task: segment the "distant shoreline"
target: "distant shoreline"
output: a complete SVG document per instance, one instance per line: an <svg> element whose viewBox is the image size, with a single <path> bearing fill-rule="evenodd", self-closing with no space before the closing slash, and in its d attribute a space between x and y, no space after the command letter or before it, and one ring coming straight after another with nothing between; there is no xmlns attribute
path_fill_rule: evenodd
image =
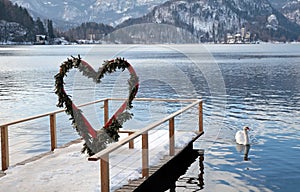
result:
<svg viewBox="0 0 300 192"><path fill-rule="evenodd" d="M139 45L159 45L157 44L166 45L180 45L189 44L198 45L196 44L203 45L247 45L266 44L300 44L300 42L276 42L278 41L271 42L267 42L259 41L255 43L214 43L210 42L202 43L114 43L110 42L100 43L77 43L71 42L73 43L57 44L38 44L31 42L10 42L6 43L0 42L0 46L14 46L18 45L23 46L21 45L31 46L29 45L36 46L46 46L61 45L65 46L78 45L116 45L120 44Z"/></svg>

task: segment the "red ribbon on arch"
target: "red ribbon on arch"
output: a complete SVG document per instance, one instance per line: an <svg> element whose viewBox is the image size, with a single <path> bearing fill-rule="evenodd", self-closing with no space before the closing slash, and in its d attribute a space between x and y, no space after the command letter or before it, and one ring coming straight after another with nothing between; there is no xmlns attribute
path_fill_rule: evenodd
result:
<svg viewBox="0 0 300 192"><path fill-rule="evenodd" d="M103 128L107 129L112 123L115 119L116 120L119 115L126 110L128 101L129 99L127 98L124 102L119 108L113 115L105 124L103 127ZM89 135L93 138L96 138L97 136L97 132L88 121L84 115L82 113L82 116L84 123L88 130ZM128 65L127 70L129 71L130 75L137 77L137 75L133 67L127 61L123 61ZM92 66L87 63L86 61L82 60L81 59L81 64L86 67L88 68L91 73L97 73ZM138 88L139 88L139 84L138 81L134 87L134 90L135 90L137 90L133 92L133 98L136 96ZM73 103L72 102L72 107L74 111L78 111L79 110L77 106ZM111 60L107 62L112 62L115 60ZM66 94L65 90L63 90L65 94ZM130 94L133 90L129 90L131 91Z"/></svg>

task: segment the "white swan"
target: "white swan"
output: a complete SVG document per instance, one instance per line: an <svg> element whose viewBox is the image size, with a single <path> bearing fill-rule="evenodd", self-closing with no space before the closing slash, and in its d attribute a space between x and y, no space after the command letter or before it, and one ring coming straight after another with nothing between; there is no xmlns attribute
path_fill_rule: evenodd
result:
<svg viewBox="0 0 300 192"><path fill-rule="evenodd" d="M249 127L244 127L242 131L238 131L235 136L236 143L238 144L245 145L249 145L249 141L248 132L250 129Z"/></svg>

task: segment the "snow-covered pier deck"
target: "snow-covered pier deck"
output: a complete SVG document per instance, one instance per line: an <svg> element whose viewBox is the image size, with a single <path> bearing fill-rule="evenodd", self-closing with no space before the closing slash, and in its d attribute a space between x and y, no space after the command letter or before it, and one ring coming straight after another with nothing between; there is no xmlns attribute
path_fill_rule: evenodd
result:
<svg viewBox="0 0 300 192"><path fill-rule="evenodd" d="M197 99L174 100L168 99L153 99L137 98L136 101L175 102L187 103L178 110L138 130L127 130L127 127L120 131L120 138L119 142L111 144L105 149L91 157L81 153L83 141L78 141L63 147L57 147L56 136L56 122L55 115L63 111L58 111L42 115L50 117L51 150L47 153L31 159L30 161L23 161L10 166L9 161L10 158L14 158L14 154L9 154L9 140L14 139L8 137L8 129L14 122L3 125L0 125L1 131L1 141L2 169L6 175L0 178L0 187L6 191L99 191L103 192L110 191L115 191L132 181L143 178L145 181L152 173L152 168L161 165L161 160L168 155L170 159L175 156L177 152L181 150L194 139L203 134L202 101ZM176 121L176 117L195 109L197 113L190 113L189 115L196 115L197 121L190 122L190 126L197 129L177 129ZM104 99L87 104L90 105L100 102L104 102L104 120L108 119L108 102L115 99ZM36 116L16 122L15 124L29 121L42 116ZM159 128L162 124L167 124L167 128Z"/></svg>

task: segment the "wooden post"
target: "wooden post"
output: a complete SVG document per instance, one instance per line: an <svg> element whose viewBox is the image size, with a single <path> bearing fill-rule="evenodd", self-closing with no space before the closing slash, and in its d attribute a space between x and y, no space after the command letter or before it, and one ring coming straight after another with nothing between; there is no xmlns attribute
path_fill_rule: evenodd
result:
<svg viewBox="0 0 300 192"><path fill-rule="evenodd" d="M198 106L199 112L199 131L200 133L203 132L203 103L202 100L199 104L199 108Z"/></svg>
<svg viewBox="0 0 300 192"><path fill-rule="evenodd" d="M199 169L200 167L199 171L200 171L198 175L198 179L200 188L203 188L204 184L204 150L203 150L198 154L200 155L199 158Z"/></svg>
<svg viewBox="0 0 300 192"><path fill-rule="evenodd" d="M9 153L8 136L8 126L2 126L4 127L0 127L1 131L1 149L2 165L2 171L4 171L8 169L9 165Z"/></svg>
<svg viewBox="0 0 300 192"><path fill-rule="evenodd" d="M109 100L107 99L108 100L104 100L104 123L105 125L107 121L108 123L109 117Z"/></svg>
<svg viewBox="0 0 300 192"><path fill-rule="evenodd" d="M174 117L170 119L169 122L169 154L170 156L174 156L175 154L175 141L174 134L175 136L174 131Z"/></svg>
<svg viewBox="0 0 300 192"><path fill-rule="evenodd" d="M100 174L101 188L101 192L109 192L110 190L110 183L109 166L109 154L106 155L101 157L100 162Z"/></svg>
<svg viewBox="0 0 300 192"><path fill-rule="evenodd" d="M143 135L142 133L142 177L144 178L148 178L149 176L149 157L148 140L148 133L144 133Z"/></svg>
<svg viewBox="0 0 300 192"><path fill-rule="evenodd" d="M54 151L57 147L57 143L56 128L56 114L51 114L50 117L50 129L51 145L51 151Z"/></svg>
<svg viewBox="0 0 300 192"><path fill-rule="evenodd" d="M130 140L129 143L129 149L134 149L134 140ZM129 135L133 134L135 132L129 132Z"/></svg>

